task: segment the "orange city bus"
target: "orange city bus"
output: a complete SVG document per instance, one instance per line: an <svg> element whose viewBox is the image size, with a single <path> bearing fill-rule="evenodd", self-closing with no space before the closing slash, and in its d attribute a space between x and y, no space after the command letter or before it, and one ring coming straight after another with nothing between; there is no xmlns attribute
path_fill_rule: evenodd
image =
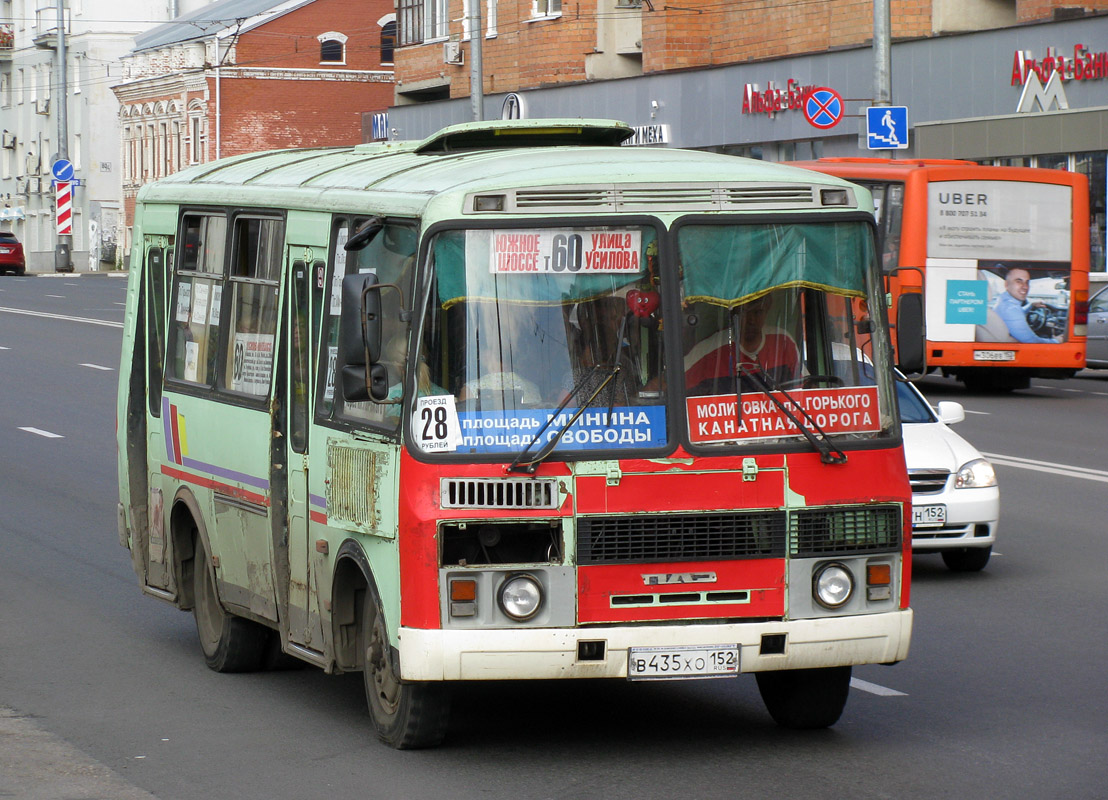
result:
<svg viewBox="0 0 1108 800"><path fill-rule="evenodd" d="M1088 179L1079 173L1035 168L987 166L960 160L896 160L876 158L828 158L793 164L841 177L868 188L873 194L883 261L893 302L892 323L896 329L898 299L909 293L923 293L926 366L960 379L968 388L996 391L1026 388L1031 377L1070 378L1085 363L1090 245Z"/></svg>
<svg viewBox="0 0 1108 800"><path fill-rule="evenodd" d="M118 400L119 530L145 593L194 614L203 659L216 672L256 670L291 657L333 672L362 672L371 720L380 738L397 749L434 745L448 732L449 689L467 681L588 678L633 680L756 677L766 707L778 724L799 729L832 725L845 707L853 665L897 663L908 654L911 509L870 193L833 176L714 154L620 146L634 131L623 122L576 120L467 122L418 141L246 154L192 167L141 189L137 199Z"/></svg>

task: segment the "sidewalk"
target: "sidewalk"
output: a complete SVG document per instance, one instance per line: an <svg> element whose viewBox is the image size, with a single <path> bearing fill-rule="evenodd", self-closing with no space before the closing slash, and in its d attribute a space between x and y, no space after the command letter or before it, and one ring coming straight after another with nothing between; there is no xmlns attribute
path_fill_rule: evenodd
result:
<svg viewBox="0 0 1108 800"><path fill-rule="evenodd" d="M113 771L57 737L38 728L30 718L0 705L0 797L11 797L23 800L126 800L157 800L154 796L128 783Z"/></svg>

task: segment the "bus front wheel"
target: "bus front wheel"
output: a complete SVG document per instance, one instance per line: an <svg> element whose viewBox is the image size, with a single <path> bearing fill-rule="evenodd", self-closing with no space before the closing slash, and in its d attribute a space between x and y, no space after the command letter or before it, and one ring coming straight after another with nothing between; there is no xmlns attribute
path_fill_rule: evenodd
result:
<svg viewBox="0 0 1108 800"><path fill-rule="evenodd" d="M762 672L756 673L758 688L768 711L777 724L790 729L819 729L831 726L840 718L848 696L852 667L840 667Z"/></svg>
<svg viewBox="0 0 1108 800"><path fill-rule="evenodd" d="M260 670L267 653L267 644L270 633L267 628L249 620L227 613L219 602L210 558L204 544L198 537L195 546L193 576L194 615L202 651L208 667L217 672L247 672Z"/></svg>
<svg viewBox="0 0 1108 800"><path fill-rule="evenodd" d="M363 674L368 707L373 724L379 738L391 747L398 749L412 749L430 747L440 744L446 733L449 711L449 695L445 685L437 683L402 682L397 674L390 656L390 644L384 617L379 603L371 588L364 592L360 630L360 646L364 663Z"/></svg>

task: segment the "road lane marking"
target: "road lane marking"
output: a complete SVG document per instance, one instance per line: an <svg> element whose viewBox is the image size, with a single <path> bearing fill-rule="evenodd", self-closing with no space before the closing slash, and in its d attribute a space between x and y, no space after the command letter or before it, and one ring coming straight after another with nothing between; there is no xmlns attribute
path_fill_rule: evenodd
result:
<svg viewBox="0 0 1108 800"><path fill-rule="evenodd" d="M963 409L966 414L984 415L991 415L993 412L980 411L967 409Z"/></svg>
<svg viewBox="0 0 1108 800"><path fill-rule="evenodd" d="M31 433L47 438L64 438L64 436L59 434L54 433L33 427L21 427L18 429Z"/></svg>
<svg viewBox="0 0 1108 800"><path fill-rule="evenodd" d="M118 328L122 329L123 323L119 322L72 316L5 307L0 307L0 312L4 312L53 319L57 319Z"/></svg>
<svg viewBox="0 0 1108 800"><path fill-rule="evenodd" d="M1092 469L1063 464L992 453L981 453L994 464L1078 478L1095 481L1108 483L1108 471Z"/></svg>
<svg viewBox="0 0 1108 800"><path fill-rule="evenodd" d="M896 690L872 683L856 678L851 678L850 685L852 688L856 689L880 696L907 696L907 694Z"/></svg>
<svg viewBox="0 0 1108 800"><path fill-rule="evenodd" d="M95 364L89 363L81 363L80 366L86 367L98 370L107 371L114 371L112 367L103 366Z"/></svg>
<svg viewBox="0 0 1108 800"><path fill-rule="evenodd" d="M45 296L48 297L58 299L65 299L65 295L57 295L49 294Z"/></svg>

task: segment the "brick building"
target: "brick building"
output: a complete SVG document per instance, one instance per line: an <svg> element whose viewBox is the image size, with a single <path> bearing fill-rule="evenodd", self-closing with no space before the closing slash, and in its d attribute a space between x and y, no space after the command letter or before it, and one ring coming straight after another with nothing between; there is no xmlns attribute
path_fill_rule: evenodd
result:
<svg viewBox="0 0 1108 800"><path fill-rule="evenodd" d="M867 154L864 107L875 97L872 2L765 0L724 3L717 0L683 0L673 6L657 0L598 0L590 5L561 0L483 0L482 6L483 117L599 117L625 120L638 130L635 144L697 148L778 161ZM1108 249L1106 156L1108 141L1108 0L890 0L892 103L909 108L910 144L898 157L940 157L1069 169L1089 175L1091 188L1093 270L1105 272ZM396 100L387 117L390 138L421 139L444 125L471 120L470 75L473 58L468 0L397 0ZM832 125L819 127L806 120L803 100L820 88L832 88L843 100L843 115Z"/></svg>
<svg viewBox="0 0 1108 800"><path fill-rule="evenodd" d="M362 116L384 111L393 99L393 48L396 27L391 0L220 0L136 36L134 49L124 61L124 81L112 87L120 103L119 121L122 137L123 196L128 246L135 196L142 185L188 166L238 154L277 148L350 145L363 141Z"/></svg>

